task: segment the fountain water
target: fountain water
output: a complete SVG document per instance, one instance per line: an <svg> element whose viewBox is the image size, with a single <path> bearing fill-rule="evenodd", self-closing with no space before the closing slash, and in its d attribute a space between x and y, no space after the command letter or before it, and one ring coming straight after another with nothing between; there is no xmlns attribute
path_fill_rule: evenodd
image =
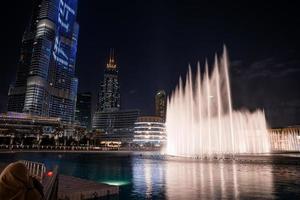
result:
<svg viewBox="0 0 300 200"><path fill-rule="evenodd" d="M299 126L295 126L293 127L281 128L273 129L269 130L270 137L271 143L271 147L273 151L296 151L300 152L300 128Z"/></svg>
<svg viewBox="0 0 300 200"><path fill-rule="evenodd" d="M208 157L247 153L266 153L270 151L270 145L264 111L258 110L254 112L244 111L236 111L232 109L232 105L230 85L229 72L228 73L229 63L225 46L223 54L219 60L216 55L212 73L209 73L207 62L205 65L205 71L203 77L201 75L199 62L197 68L197 72L194 82L193 80L191 66L189 68L184 86L181 77L179 80L179 84L168 100L167 109L166 125L167 135L167 144L166 153L169 155L193 157Z"/></svg>

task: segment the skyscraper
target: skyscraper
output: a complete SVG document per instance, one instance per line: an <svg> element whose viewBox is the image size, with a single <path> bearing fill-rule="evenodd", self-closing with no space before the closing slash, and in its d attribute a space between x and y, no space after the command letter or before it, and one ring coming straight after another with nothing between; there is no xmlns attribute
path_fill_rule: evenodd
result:
<svg viewBox="0 0 300 200"><path fill-rule="evenodd" d="M78 93L77 97L76 110L75 120L79 122L81 126L83 126L87 128L89 131L91 128L91 106L92 96L90 92L87 92L83 93Z"/></svg>
<svg viewBox="0 0 300 200"><path fill-rule="evenodd" d="M120 92L118 76L118 69L115 58L114 51L115 50L111 49L107 65L106 66L104 73L104 78L100 85L100 91L98 97L97 111L103 111L107 112L118 111L120 108Z"/></svg>
<svg viewBox="0 0 300 200"><path fill-rule="evenodd" d="M164 120L165 120L166 114L166 95L165 91L161 90L157 92L155 98L155 112L156 116L158 116L162 118Z"/></svg>
<svg viewBox="0 0 300 200"><path fill-rule="evenodd" d="M120 110L120 90L118 74L118 69L113 49L111 48L108 61L104 71L104 76L103 80L100 85L100 91L98 96L97 111L93 114L92 127L95 130L99 130L104 133L111 134L126 134L130 135L133 133L133 129L134 123L139 115L140 111L136 109L128 110Z"/></svg>
<svg viewBox="0 0 300 200"><path fill-rule="evenodd" d="M72 123L74 119L78 81L75 77L75 66L77 47L77 42L79 30L79 26L76 21L77 7L77 0L35 0L33 12L29 25L27 27L23 36L21 53L16 81L14 85L10 87L9 94L8 111L24 112L41 116L60 117L64 122Z"/></svg>
<svg viewBox="0 0 300 200"><path fill-rule="evenodd" d="M23 112L25 97L27 85L27 81L29 70L31 63L32 54L33 50L33 45L36 31L36 27L38 22L36 20L38 17L40 11L40 7L39 6L40 2L38 1L34 1L34 5L31 18L30 17L29 23L25 30L22 38L22 42L19 60L18 64L18 68L15 83L10 86L8 94L8 111L19 112Z"/></svg>

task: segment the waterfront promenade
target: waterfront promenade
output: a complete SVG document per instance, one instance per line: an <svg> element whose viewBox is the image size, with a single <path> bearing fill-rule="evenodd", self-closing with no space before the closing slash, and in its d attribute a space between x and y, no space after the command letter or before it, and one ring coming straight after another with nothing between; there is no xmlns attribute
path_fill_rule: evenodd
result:
<svg viewBox="0 0 300 200"><path fill-rule="evenodd" d="M27 145L0 145L0 152L54 152L92 152L96 153L97 152L118 151L126 151L130 152L135 151L160 151L160 148L150 147L137 148L135 147L121 147L117 148L113 147L102 147L88 146L90 147L84 146L47 146Z"/></svg>

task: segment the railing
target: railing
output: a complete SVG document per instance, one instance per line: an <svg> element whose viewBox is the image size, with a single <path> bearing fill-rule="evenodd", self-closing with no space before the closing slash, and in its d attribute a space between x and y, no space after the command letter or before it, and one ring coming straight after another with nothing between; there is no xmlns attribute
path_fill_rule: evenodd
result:
<svg viewBox="0 0 300 200"><path fill-rule="evenodd" d="M20 160L19 162L23 163L26 167L28 169L29 175L35 178L41 182L43 186L44 196L44 200L55 200L57 199L58 185L58 166L55 166L53 170L45 176L47 169L46 171L46 166L42 163L29 161L25 160Z"/></svg>
<svg viewBox="0 0 300 200"><path fill-rule="evenodd" d="M55 200L57 199L58 187L58 166L55 166L52 172L51 176L49 176L45 177L45 181L43 185L44 185L44 199L47 200Z"/></svg>
<svg viewBox="0 0 300 200"><path fill-rule="evenodd" d="M31 176L37 179L42 183L44 176L44 175L46 172L46 166L42 163L35 162L24 160L20 160L20 162L22 162L27 168L29 172L30 176Z"/></svg>

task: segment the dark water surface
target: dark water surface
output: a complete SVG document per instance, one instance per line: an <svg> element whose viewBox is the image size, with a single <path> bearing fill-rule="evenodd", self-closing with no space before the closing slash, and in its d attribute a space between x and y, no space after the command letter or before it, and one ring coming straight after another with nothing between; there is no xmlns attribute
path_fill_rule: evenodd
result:
<svg viewBox="0 0 300 200"><path fill-rule="evenodd" d="M0 154L0 163L7 163L21 159L41 162L45 163L48 168L52 168L55 165L59 165L60 173L79 177L96 181L120 186L120 195L119 199L210 199L300 199L300 165L295 165L251 164L231 163L215 162L211 163L207 162L188 162L165 160L145 159L136 154L124 153L42 153L4 153Z"/></svg>

